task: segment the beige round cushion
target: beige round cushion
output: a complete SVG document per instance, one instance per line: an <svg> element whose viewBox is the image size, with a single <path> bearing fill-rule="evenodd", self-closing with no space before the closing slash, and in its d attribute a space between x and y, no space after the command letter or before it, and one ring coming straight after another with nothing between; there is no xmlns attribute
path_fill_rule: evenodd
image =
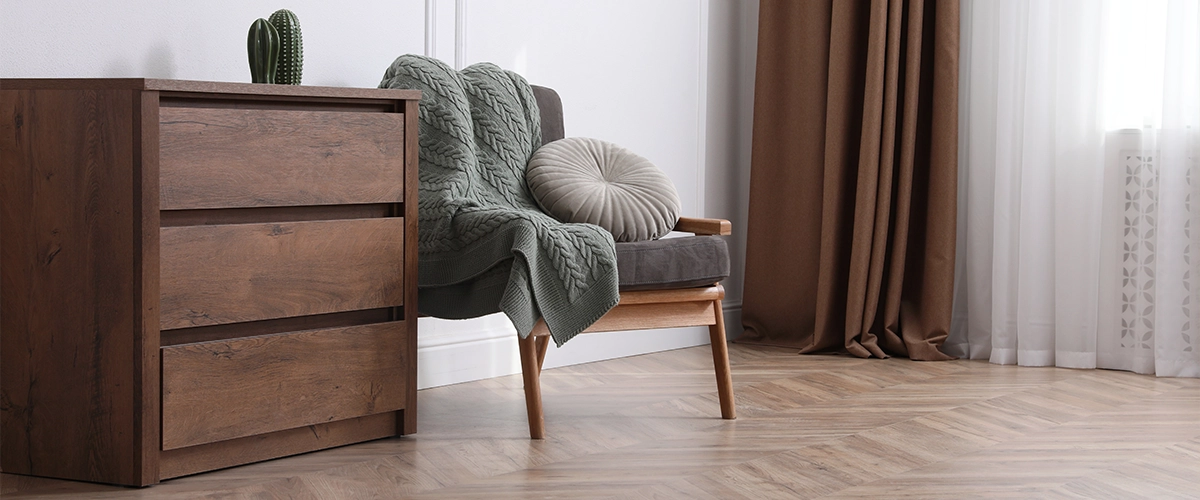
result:
<svg viewBox="0 0 1200 500"><path fill-rule="evenodd" d="M608 230L618 242L644 241L656 239L670 232L677 222L681 206L677 193L670 179L648 160L622 147L597 139L574 137L548 143L534 153L527 167L526 181L535 199L545 212L563 222L596 224Z"/></svg>

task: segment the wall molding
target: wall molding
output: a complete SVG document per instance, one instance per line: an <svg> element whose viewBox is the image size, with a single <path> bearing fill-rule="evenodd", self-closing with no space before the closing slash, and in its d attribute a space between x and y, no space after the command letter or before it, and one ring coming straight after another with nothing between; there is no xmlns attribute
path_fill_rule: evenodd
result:
<svg viewBox="0 0 1200 500"><path fill-rule="evenodd" d="M433 57L436 49L436 40L435 36L436 30L436 0L425 0L424 9L424 27L425 31L424 35L424 50L423 55L429 57Z"/></svg>
<svg viewBox="0 0 1200 500"><path fill-rule="evenodd" d="M467 13L466 0L455 0L455 9L454 66L456 70L460 70L465 67L466 33Z"/></svg>
<svg viewBox="0 0 1200 500"><path fill-rule="evenodd" d="M464 0L425 0L425 55L440 59L450 65L454 65L455 69L461 69L463 54L463 38L462 34L465 21L465 9Z"/></svg>
<svg viewBox="0 0 1200 500"><path fill-rule="evenodd" d="M701 0L698 12L698 56L697 79L698 84L697 93L697 132L696 177L696 204L698 212L697 216L704 217L708 216L706 202L707 118L708 100L707 83L708 79L709 33L708 21L709 17L710 0Z"/></svg>

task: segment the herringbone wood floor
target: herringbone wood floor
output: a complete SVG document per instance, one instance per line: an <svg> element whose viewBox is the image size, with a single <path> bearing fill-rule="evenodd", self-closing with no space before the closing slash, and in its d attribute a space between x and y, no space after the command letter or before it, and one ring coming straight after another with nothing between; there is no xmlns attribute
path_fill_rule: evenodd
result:
<svg viewBox="0 0 1200 500"><path fill-rule="evenodd" d="M421 391L419 432L413 436L373 442L173 480L141 490L3 475L3 497L130 498L622 498L753 499L776 498L1200 498L1200 379L1161 379L1122 372L1006 367L975 361L923 363L902 359L863 360L840 356L797 356L794 351L733 345L731 351L739 420L720 421L708 346L545 371L543 381L548 440L528 441L519 375Z"/></svg>

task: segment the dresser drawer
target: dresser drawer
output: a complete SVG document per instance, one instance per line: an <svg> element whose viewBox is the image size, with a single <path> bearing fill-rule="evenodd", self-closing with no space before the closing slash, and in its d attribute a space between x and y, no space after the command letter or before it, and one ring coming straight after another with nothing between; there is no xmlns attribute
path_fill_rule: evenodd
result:
<svg viewBox="0 0 1200 500"><path fill-rule="evenodd" d="M160 113L160 208L164 210L187 209L403 202L404 189L404 114L385 113L182 107L162 107Z"/></svg>
<svg viewBox="0 0 1200 500"><path fill-rule="evenodd" d="M163 227L160 233L160 318L162 330L404 305L404 218L379 218L279 223Z"/></svg>
<svg viewBox="0 0 1200 500"><path fill-rule="evenodd" d="M162 449L167 450L397 410L405 407L408 354L404 321L309 331L167 347L162 349Z"/></svg>

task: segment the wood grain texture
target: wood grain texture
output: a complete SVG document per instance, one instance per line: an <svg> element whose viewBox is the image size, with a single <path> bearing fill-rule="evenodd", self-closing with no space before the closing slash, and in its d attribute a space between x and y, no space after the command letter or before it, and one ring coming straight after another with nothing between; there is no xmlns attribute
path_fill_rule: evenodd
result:
<svg viewBox="0 0 1200 500"><path fill-rule="evenodd" d="M601 498L637 499L890 498L1195 498L1200 485L1200 379L1160 379L1121 372L999 366L980 361L914 362L904 359L867 360L843 356L797 356L794 350L731 344L729 353L739 412L737 421L713 418L717 400L708 345L547 370L540 377L551 431L544 440L529 441L521 374L421 390L421 432L404 438L380 440L176 479L142 490L5 475L0 477L3 498L75 499L174 498L379 498L456 499Z"/></svg>
<svg viewBox="0 0 1200 500"><path fill-rule="evenodd" d="M716 300L714 306L715 323L709 326L710 341L721 413L723 419L736 419L736 405L733 389L731 369L729 362L728 353L726 331L724 323L724 311L720 300Z"/></svg>
<svg viewBox="0 0 1200 500"><path fill-rule="evenodd" d="M640 330L689 326L701 326L714 324L714 302L684 302L661 304L640 304L619 306L614 308L599 320L587 328L584 333L630 330Z"/></svg>
<svg viewBox="0 0 1200 500"><path fill-rule="evenodd" d="M162 447L168 450L402 409L405 404L408 355L404 322L388 323L290 333L169 347L163 349L163 426Z"/></svg>
<svg viewBox="0 0 1200 500"><path fill-rule="evenodd" d="M724 290L722 285L716 284L705 287L659 290L629 291L621 293L619 305L628 305L662 303L681 302L695 302L719 300L724 298Z"/></svg>
<svg viewBox="0 0 1200 500"><path fill-rule="evenodd" d="M382 413L367 416L324 423L203 445L164 451L161 458L162 478L166 479L312 451L393 436L397 434L396 417L393 413Z"/></svg>
<svg viewBox="0 0 1200 500"><path fill-rule="evenodd" d="M728 235L732 234L732 226L730 221L722 219L680 217L673 230L675 231L692 233L698 235Z"/></svg>
<svg viewBox="0 0 1200 500"><path fill-rule="evenodd" d="M313 86L241 83L237 82L220 82L162 79L144 79L144 87L149 90L169 91L173 93L206 94L240 95L268 98L290 97L332 99L349 99L361 101L378 100L419 100L421 96L420 90Z"/></svg>
<svg viewBox="0 0 1200 500"><path fill-rule="evenodd" d="M581 333L589 333L708 325L713 352L713 366L716 376L722 419L736 419L735 405L729 363L725 347L726 340L721 300L724 296L724 289L719 283L708 287L679 289L621 292L619 304ZM530 435L531 439L538 440L546 438L539 377L547 351L550 332L544 320L540 319L525 339L518 339Z"/></svg>
<svg viewBox="0 0 1200 500"><path fill-rule="evenodd" d="M395 316L392 308L378 308L365 310L281 318L276 319L167 330L161 332L160 342L162 346L169 346L202 342L207 342L298 331L354 326L393 321Z"/></svg>
<svg viewBox="0 0 1200 500"><path fill-rule="evenodd" d="M418 348L418 288L416 284L418 279L418 231L419 141L419 102L414 99L397 105L397 111L403 111L405 118L405 130L409 131L405 138L404 149L406 184L409 188L405 192L403 205L395 208L401 211L406 222L405 233L410 236L406 238L403 251L406 281L410 285L405 287L403 318L395 318L405 320L407 330L406 335L408 352L416 353ZM418 370L415 354L407 367L409 383L405 408L401 413L401 433L406 435L417 432L418 410L417 378Z"/></svg>
<svg viewBox="0 0 1200 500"><path fill-rule="evenodd" d="M536 340L537 364L539 370L539 374L543 366L545 357L548 351L550 336L546 335L544 336L534 336Z"/></svg>
<svg viewBox="0 0 1200 500"><path fill-rule="evenodd" d="M661 290L629 291L621 292L619 304L582 333L589 333L687 326L703 326L715 324L713 302L724 298L723 285L717 284L707 287ZM539 320L530 334L540 337L551 335L543 320ZM671 304L682 304L678 308Z"/></svg>
<svg viewBox="0 0 1200 500"><path fill-rule="evenodd" d="M243 109L163 107L160 112L161 134L161 208L165 210L182 209L402 202L405 183L403 163L405 114Z"/></svg>
<svg viewBox="0 0 1200 500"><path fill-rule="evenodd" d="M135 143L140 143L133 113L140 99L130 90L90 91L11 90L6 79L0 94L0 253L0 339L2 355L0 406L1 467L6 471L103 482L142 484L153 483L154 457L138 450L139 439L154 439L144 434L154 425L155 408L136 403L156 375L152 370L154 343L140 343L139 332L152 326L138 321L143 308L154 305L138 294L154 294L153 286L130 279L144 269L136 259L142 256L144 213L135 204L143 174L135 158Z"/></svg>
<svg viewBox="0 0 1200 500"><path fill-rule="evenodd" d="M161 328L168 329L404 305L404 219L400 218L255 224L169 227L161 228Z"/></svg>
<svg viewBox="0 0 1200 500"><path fill-rule="evenodd" d="M540 385L540 378L541 368L538 362L538 348L536 344L537 337L532 334L518 340L526 408L530 439L540 440L545 438L545 428Z"/></svg>
<svg viewBox="0 0 1200 500"><path fill-rule="evenodd" d="M134 191L135 235L140 238L140 244L134 248L134 292L139 308L135 316L135 345L142 362L134 364L134 380L140 383L140 391L134 398L135 415L141 415L132 438L134 449L138 452L141 463L140 478L142 484L150 484L158 481L161 435L161 368L160 349L161 345L159 316L160 304L159 279L159 242L160 212L158 203L159 183L159 124L158 114L160 97L157 92L134 91L133 127L139 134L134 143L134 167L139 185Z"/></svg>
<svg viewBox="0 0 1200 500"><path fill-rule="evenodd" d="M393 100L420 99L420 90L338 87L281 85L160 79L130 78L23 79L25 78L3 79L3 89L14 90L48 89L53 90L115 90L119 89L164 91L173 94L203 94L207 99L245 96L271 98L287 97L316 99Z"/></svg>
<svg viewBox="0 0 1200 500"><path fill-rule="evenodd" d="M0 466L4 471L137 486L155 483L163 472L213 468L384 436L416 430L415 360L405 354L415 351L416 196L416 157L416 108L415 91L233 84L135 79L5 80L0 80L0 391ZM398 361L385 369L401 382L382 391L399 411L386 410L356 424L323 424L264 434L264 442L245 437L176 450L172 457L189 457L160 468L162 429L175 429L161 417L162 344L173 350L197 341L258 342L245 337L382 324L395 329L374 356ZM335 165L349 155L359 162L381 157L389 170L376 179L355 178L361 171L326 170L306 184L292 182L307 168L301 164L276 167L292 177L233 181L208 176L217 199L257 181L291 186L251 189L256 205L172 210L160 203L164 162L179 161L160 154L164 105L167 115L201 118L207 115L252 117L247 123L271 129L272 136L246 143L249 132L204 145L214 134L199 138L187 154L200 159L233 141L280 151L311 150L308 167ZM169 301L203 289L179 290L198 283L209 286L211 303L229 304L215 295L240 289L249 299L228 309L251 313L244 317L181 322L163 338L163 309L198 309ZM275 267L273 275L230 274L229 268L251 264L259 258L258 270ZM330 367L315 376L333 376L373 366L367 361L351 368ZM257 150L226 156L289 159ZM352 404L324 418L356 417ZM323 356L325 352L296 352L289 359ZM267 228L243 240L219 241L222 236L242 236ZM214 276L230 278L225 284L205 282ZM281 200L305 205L264 206ZM331 439L318 439L327 425ZM176 288L160 294L162 282ZM331 269L340 260L344 273ZM187 174L206 177L198 168Z"/></svg>

